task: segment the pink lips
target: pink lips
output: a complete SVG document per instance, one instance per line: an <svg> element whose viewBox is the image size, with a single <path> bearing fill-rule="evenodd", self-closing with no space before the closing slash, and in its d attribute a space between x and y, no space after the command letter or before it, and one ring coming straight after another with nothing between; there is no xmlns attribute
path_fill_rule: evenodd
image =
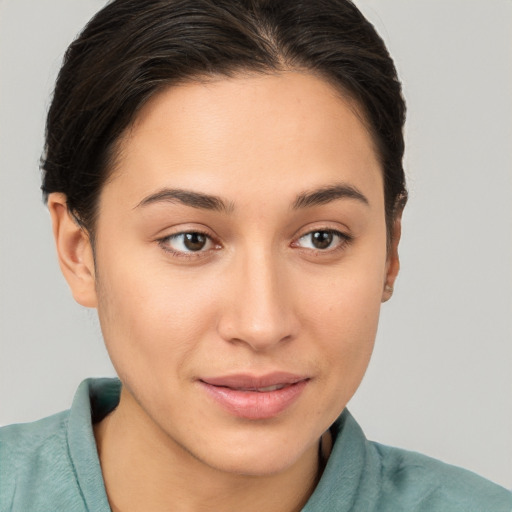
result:
<svg viewBox="0 0 512 512"><path fill-rule="evenodd" d="M277 415L289 407L298 399L308 382L310 378L283 372L276 372L259 377L243 374L206 378L199 380L200 385L215 401L230 413L246 419L268 419Z"/></svg>

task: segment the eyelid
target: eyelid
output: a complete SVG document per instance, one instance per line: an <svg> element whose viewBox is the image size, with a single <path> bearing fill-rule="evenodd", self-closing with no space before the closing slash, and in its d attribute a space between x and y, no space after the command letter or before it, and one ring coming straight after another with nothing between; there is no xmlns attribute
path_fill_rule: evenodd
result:
<svg viewBox="0 0 512 512"><path fill-rule="evenodd" d="M180 229L174 232L169 233L164 236L159 237L156 241L162 250L176 257L193 259L201 258L209 255L214 250L221 248L221 245L216 238L211 233L204 229L191 227L187 229ZM204 250L194 251L181 251L171 248L167 242L171 239L179 237L181 235L191 234L192 233L196 233L205 236L213 247Z"/></svg>
<svg viewBox="0 0 512 512"><path fill-rule="evenodd" d="M339 229L334 228L332 227L321 226L312 228L310 228L303 232L293 240L291 246L300 250L310 253L321 255L333 254L339 250L345 249L348 245L352 243L354 239L352 235ZM330 247L326 249L318 249L302 247L298 243L301 239L309 235L311 235L316 232L326 232L331 233L340 238L340 242L333 247Z"/></svg>
<svg viewBox="0 0 512 512"><path fill-rule="evenodd" d="M201 259L212 255L214 251L221 249L222 245L216 236L211 233L207 228L190 226L181 227L175 231L159 237L155 240L163 251L177 258L192 259ZM293 248L306 253L320 256L334 254L347 248L347 246L353 242L354 236L341 229L323 225L313 227L309 226L307 229L301 230L300 234L293 239L290 245ZM182 251L173 249L168 243L169 239L175 238L184 234L197 233L206 237L209 241L210 247L196 251ZM334 246L323 249L310 248L301 246L298 241L307 236L316 232L326 232L331 233L338 237L339 241Z"/></svg>
<svg viewBox="0 0 512 512"><path fill-rule="evenodd" d="M354 238L349 228L343 225L343 226L338 223L334 226L327 223L312 223L308 225L297 230L294 240L297 240L309 234L320 231L323 231L337 234L345 238Z"/></svg>

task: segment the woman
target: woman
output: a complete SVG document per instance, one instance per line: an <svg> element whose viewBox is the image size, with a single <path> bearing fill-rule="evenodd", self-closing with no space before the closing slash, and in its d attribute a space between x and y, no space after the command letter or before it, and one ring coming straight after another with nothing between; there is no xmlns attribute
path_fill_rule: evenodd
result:
<svg viewBox="0 0 512 512"><path fill-rule="evenodd" d="M368 442L345 407L362 379L372 353L381 302L390 299L399 267L398 250L401 217L407 196L402 169L404 106L394 66L383 44L371 26L350 2L164 1L117 0L101 10L67 52L48 117L43 189L50 210L61 268L78 303L97 308L105 342L120 380L88 380L79 387L71 410L31 425L7 427L2 433L2 510L419 510L509 510L512 504L510 493L474 475L415 454Z"/></svg>

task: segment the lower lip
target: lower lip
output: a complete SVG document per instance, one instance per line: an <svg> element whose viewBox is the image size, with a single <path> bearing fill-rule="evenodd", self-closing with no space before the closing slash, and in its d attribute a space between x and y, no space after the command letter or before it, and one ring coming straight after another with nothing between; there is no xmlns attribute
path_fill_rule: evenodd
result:
<svg viewBox="0 0 512 512"><path fill-rule="evenodd" d="M260 392L254 391L243 391L230 388L212 385L202 381L200 383L207 393L219 404L230 413L239 417L253 420L264 419L268 419L276 416L291 406L300 397L306 386L309 380L304 380L273 391Z"/></svg>

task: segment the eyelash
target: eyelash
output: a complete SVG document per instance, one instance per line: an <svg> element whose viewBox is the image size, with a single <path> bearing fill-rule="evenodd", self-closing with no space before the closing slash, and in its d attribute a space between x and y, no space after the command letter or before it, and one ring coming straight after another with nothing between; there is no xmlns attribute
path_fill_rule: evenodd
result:
<svg viewBox="0 0 512 512"><path fill-rule="evenodd" d="M353 240L353 237L340 231L330 228L318 228L305 233L292 242L291 246L300 250L306 251L310 254L321 255L333 254L345 249ZM172 234L157 240L158 243L163 250L175 257L190 259L204 257L207 252L202 250L186 252L172 249L169 245L170 240L176 240L179 236L194 234L203 236L207 239L207 243L213 244L213 250L221 248L220 243L216 242L211 235L202 230L194 229L196 230L184 231ZM334 248L319 249L305 248L298 245L298 242L305 237L313 235L315 233L327 233L338 237L340 240Z"/></svg>
<svg viewBox="0 0 512 512"><path fill-rule="evenodd" d="M205 237L209 243L214 245L214 249L220 248L220 244L216 243L211 235L203 231L198 229L193 229L195 230L184 231L172 234L157 240L160 246L165 252L169 253L173 256L180 258L185 258L189 259L196 258L204 256L206 251L198 250L200 251L192 251L188 252L175 250L170 247L168 243L172 240L176 240L180 236L192 234L201 235Z"/></svg>
<svg viewBox="0 0 512 512"><path fill-rule="evenodd" d="M307 232L299 237L296 242L292 242L292 246L302 250L307 251L311 254L318 255L331 255L343 250L353 241L353 237L347 234L335 229L329 228L317 228ZM325 249L303 248L298 245L298 241L306 237L313 235L315 233L326 233L334 236L339 238L339 242L332 248L330 247Z"/></svg>

